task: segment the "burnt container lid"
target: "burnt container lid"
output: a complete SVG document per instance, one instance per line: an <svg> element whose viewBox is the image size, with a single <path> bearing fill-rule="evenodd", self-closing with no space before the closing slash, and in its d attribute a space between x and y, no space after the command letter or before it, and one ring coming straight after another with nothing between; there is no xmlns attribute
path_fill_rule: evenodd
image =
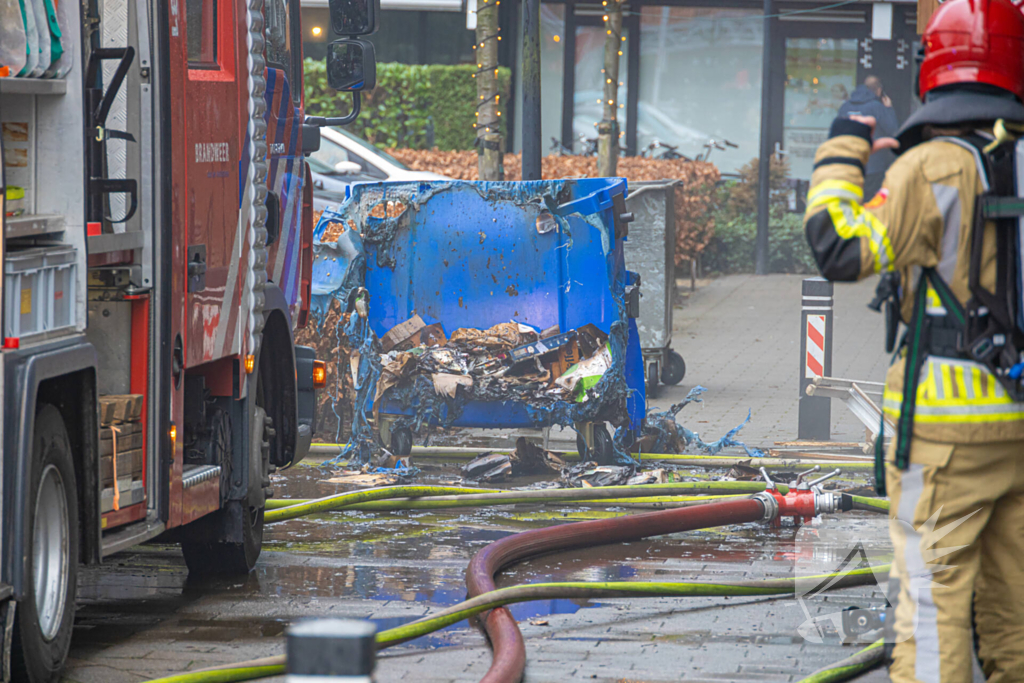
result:
<svg viewBox="0 0 1024 683"><path fill-rule="evenodd" d="M287 670L289 674L312 676L370 676L375 666L375 645L376 625L371 621L343 619L318 619L298 622L287 629Z"/></svg>

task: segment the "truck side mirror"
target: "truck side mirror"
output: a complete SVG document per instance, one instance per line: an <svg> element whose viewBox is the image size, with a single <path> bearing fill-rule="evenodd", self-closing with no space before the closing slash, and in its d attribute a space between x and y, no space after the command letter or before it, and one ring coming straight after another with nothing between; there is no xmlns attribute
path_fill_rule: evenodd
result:
<svg viewBox="0 0 1024 683"><path fill-rule="evenodd" d="M339 39L330 43L328 47L326 70L329 87L335 90L351 92L374 89L376 79L376 65L373 45L369 41L358 39Z"/></svg>
<svg viewBox="0 0 1024 683"><path fill-rule="evenodd" d="M377 24L380 13L380 0L327 0L333 31L344 38L329 43L326 68L329 86L335 90L352 93L352 107L347 115L340 117L306 117L305 124L312 126L344 126L353 123L360 113L361 101L359 91L373 89L376 83L376 64L373 44L355 37L373 34L377 29Z"/></svg>
<svg viewBox="0 0 1024 683"><path fill-rule="evenodd" d="M333 30L337 35L349 37L369 35L377 31L377 24L380 13L380 0L329 0L329 10Z"/></svg>

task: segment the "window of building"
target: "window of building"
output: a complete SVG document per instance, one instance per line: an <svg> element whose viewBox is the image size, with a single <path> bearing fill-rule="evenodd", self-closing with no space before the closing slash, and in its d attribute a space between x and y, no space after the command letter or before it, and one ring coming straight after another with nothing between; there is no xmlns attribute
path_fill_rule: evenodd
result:
<svg viewBox="0 0 1024 683"><path fill-rule="evenodd" d="M465 28L465 14L461 12L394 10L384 10L381 14L377 33L366 37L374 46L378 63L395 62L406 64L466 64L475 63L473 46L476 33Z"/></svg>
<svg viewBox="0 0 1024 683"><path fill-rule="evenodd" d="M783 148L788 151L791 177L805 180L810 178L816 149L828 138L828 130L840 107L849 97L857 85L857 64L858 54L857 39L815 38L786 38L786 73L784 109Z"/></svg>
<svg viewBox="0 0 1024 683"><path fill-rule="evenodd" d="M574 152L582 153L586 144L579 138L592 139L597 138L597 125L604 117L604 55L607 30L603 23L577 26L576 31L573 120ZM625 41L619 61L619 83L615 100L619 130L623 133L619 141L621 146L625 147L625 134L628 124L625 105L627 96L628 52Z"/></svg>
<svg viewBox="0 0 1024 683"><path fill-rule="evenodd" d="M658 6L641 8L641 56L637 132L638 153L654 141L677 146L679 152L691 158L702 152L710 139L731 141L739 147L712 151L710 159L724 174L733 172L759 154L759 143L763 22L761 12L749 10Z"/></svg>
<svg viewBox="0 0 1024 683"><path fill-rule="evenodd" d="M552 137L561 141L563 100L565 5L542 4L541 9L540 34L541 46L540 64L541 72L541 134L542 154L551 154ZM514 140L514 150L521 150L522 130L521 122L522 100L522 69L516 69L516 91L519 95L515 99L515 121L519 122L512 133ZM521 64L521 43L517 48L516 57Z"/></svg>
<svg viewBox="0 0 1024 683"><path fill-rule="evenodd" d="M186 0L186 29L188 60L190 68L217 68L217 0Z"/></svg>

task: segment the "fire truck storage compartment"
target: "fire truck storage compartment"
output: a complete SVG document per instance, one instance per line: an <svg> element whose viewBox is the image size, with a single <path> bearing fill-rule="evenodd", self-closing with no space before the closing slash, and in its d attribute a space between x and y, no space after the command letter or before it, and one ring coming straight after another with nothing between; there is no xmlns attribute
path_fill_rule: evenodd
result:
<svg viewBox="0 0 1024 683"><path fill-rule="evenodd" d="M73 327L79 322L76 315L77 260L77 250L69 244L9 251L4 262L5 326L7 337L21 337Z"/></svg>
<svg viewBox="0 0 1024 683"><path fill-rule="evenodd" d="M61 41L65 55L71 56L59 71L67 74L52 79L0 77L0 142L4 149L4 173L7 190L19 198L15 204L5 207L3 256L4 264L4 338L18 339L21 348L48 339L53 333L64 334L86 329L86 276L85 183L82 176L85 165L84 105L80 30L63 31ZM67 4L67 10L71 26L80 26L76 3Z"/></svg>

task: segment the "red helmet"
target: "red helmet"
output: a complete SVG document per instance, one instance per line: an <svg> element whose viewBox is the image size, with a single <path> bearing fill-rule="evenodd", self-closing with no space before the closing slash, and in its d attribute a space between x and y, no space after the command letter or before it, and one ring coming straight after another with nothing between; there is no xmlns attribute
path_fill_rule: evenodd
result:
<svg viewBox="0 0 1024 683"><path fill-rule="evenodd" d="M1014 93L1019 99L1024 100L1024 13L1009 0L950 0L940 6L929 22L924 34L925 57L920 70L920 92L922 99L928 91L940 86L963 83L980 83L992 85Z"/></svg>

